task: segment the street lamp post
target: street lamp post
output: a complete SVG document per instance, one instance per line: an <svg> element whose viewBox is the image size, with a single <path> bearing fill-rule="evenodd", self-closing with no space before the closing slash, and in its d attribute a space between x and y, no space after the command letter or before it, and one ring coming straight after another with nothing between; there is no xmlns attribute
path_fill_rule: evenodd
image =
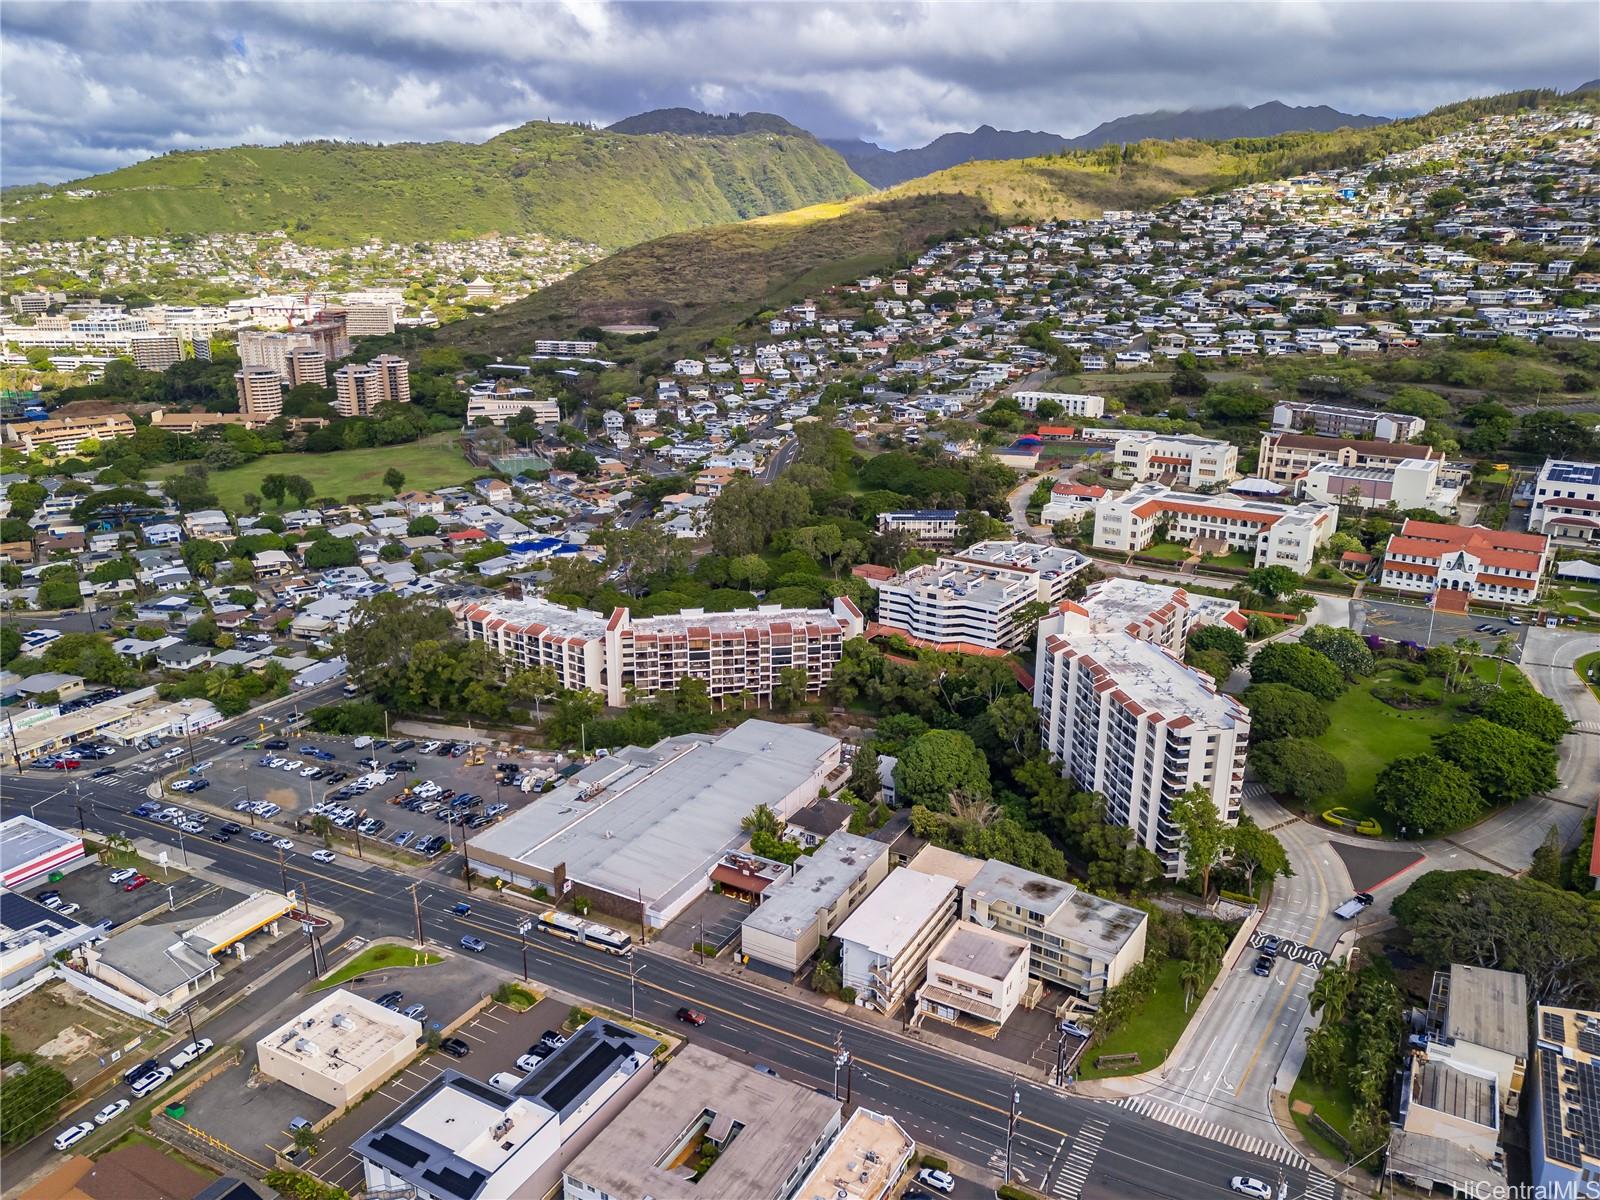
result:
<svg viewBox="0 0 1600 1200"><path fill-rule="evenodd" d="M835 1045L835 1052L833 1056L833 1098L836 1102L840 1099L839 1090L839 1073L841 1069L847 1069L847 1083L846 1104L848 1100L850 1083L848 1069L851 1063L851 1054L844 1046L842 1030L836 1034Z"/></svg>
<svg viewBox="0 0 1600 1200"><path fill-rule="evenodd" d="M626 958L629 970L630 994L630 1018L637 1022L636 997L636 984L637 974L644 969L645 964L639 962L634 954L630 951Z"/></svg>
<svg viewBox="0 0 1600 1200"><path fill-rule="evenodd" d="M280 869L281 889L283 894L287 896L289 892L287 881L286 866L284 852L281 846L277 847Z"/></svg>
<svg viewBox="0 0 1600 1200"><path fill-rule="evenodd" d="M1005 1148L1005 1171L1002 1182L1009 1184L1012 1177L1012 1160L1013 1142L1020 1116L1020 1089L1013 1075L1010 1107Z"/></svg>
<svg viewBox="0 0 1600 1200"><path fill-rule="evenodd" d="M181 824L173 826L177 831L180 848L183 858L185 867L188 868L190 864L188 858Z"/></svg>
<svg viewBox="0 0 1600 1200"><path fill-rule="evenodd" d="M528 982L529 978L526 953L527 947L526 936L532 926L532 920L523 920L518 927L522 965L522 973L524 982Z"/></svg>

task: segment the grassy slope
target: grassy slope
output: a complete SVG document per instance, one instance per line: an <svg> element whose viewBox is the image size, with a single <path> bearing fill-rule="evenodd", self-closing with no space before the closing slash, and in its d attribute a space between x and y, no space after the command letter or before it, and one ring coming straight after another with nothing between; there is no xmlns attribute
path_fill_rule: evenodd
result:
<svg viewBox="0 0 1600 1200"><path fill-rule="evenodd" d="M406 477L405 488L425 490L462 483L484 474L469 464L454 444L453 436L429 442L316 454L302 453L269 455L242 466L211 472L211 485L224 509L242 511L245 492L260 492L260 481L267 473L298 474L313 482L317 497L330 496L342 501L352 494L387 494L382 478L390 467L398 468ZM152 475L180 473L186 464L179 463Z"/></svg>
<svg viewBox="0 0 1600 1200"><path fill-rule="evenodd" d="M1553 99L1554 93L1527 93L1453 106L1423 117L1368 129L1218 142L1144 142L1123 152L1113 148L1028 159L967 163L868 197L823 204L739 225L711 227L633 246L517 304L440 331L439 340L471 349L515 353L532 336L568 335L580 325L615 322L645 322L663 325L663 338L649 350L658 357L687 350L766 308L866 272L886 270L931 237L998 223L1095 216L1107 209L1152 207L1175 197L1316 169L1361 163L1415 145L1490 112Z"/></svg>
<svg viewBox="0 0 1600 1200"><path fill-rule="evenodd" d="M868 189L836 153L809 138L756 133L733 137L631 136L534 121L479 144L439 143L379 146L325 143L174 153L65 186L98 192L87 199L39 198L36 189L5 198L12 241L93 236L284 230L298 239L327 244L355 244L373 237L414 240L532 231L620 246L694 227L743 219L865 193Z"/></svg>

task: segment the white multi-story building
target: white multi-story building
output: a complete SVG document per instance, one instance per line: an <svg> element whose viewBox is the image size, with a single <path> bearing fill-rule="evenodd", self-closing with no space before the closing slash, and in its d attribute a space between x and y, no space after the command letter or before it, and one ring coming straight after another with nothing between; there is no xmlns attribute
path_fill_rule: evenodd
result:
<svg viewBox="0 0 1600 1200"><path fill-rule="evenodd" d="M959 534L961 514L959 510L910 510L879 513L878 528L880 533L895 530L907 532L919 542L933 544L947 544L955 541Z"/></svg>
<svg viewBox="0 0 1600 1200"><path fill-rule="evenodd" d="M888 875L836 932L842 948L841 975L842 985L855 990L855 1004L890 1013L923 981L925 963L948 929L957 921L958 882L950 877L899 868Z"/></svg>
<svg viewBox="0 0 1600 1200"><path fill-rule="evenodd" d="M1549 459L1544 464L1535 483L1528 524L1529 532L1540 533L1564 542L1593 543L1600 542L1600 463Z"/></svg>
<svg viewBox="0 0 1600 1200"><path fill-rule="evenodd" d="M1362 510L1393 508L1401 510L1423 508L1445 515L1454 514L1461 489L1443 485L1440 480L1441 459L1430 457L1406 460L1391 466L1348 466L1333 462L1319 462L1296 482L1296 492L1306 499Z"/></svg>
<svg viewBox="0 0 1600 1200"><path fill-rule="evenodd" d="M591 340L579 340L537 339L534 344L535 353L555 355L574 356L592 355L597 351L599 343Z"/></svg>
<svg viewBox="0 0 1600 1200"><path fill-rule="evenodd" d="M920 566L878 584L878 623L917 639L941 645L963 645L994 649L1013 649L1028 638L1028 626L1016 620L1024 607L1035 602L1051 605L1064 598L1074 576L1088 567L1088 560L1074 551L1028 543L994 541L978 543L957 554L941 556L937 563Z"/></svg>
<svg viewBox="0 0 1600 1200"><path fill-rule="evenodd" d="M1170 818L1173 803L1192 788L1204 789L1227 824L1237 822L1249 732L1249 712L1233 697L1218 693L1210 677L1182 663L1161 645L1126 632L1095 633L1092 618L1070 600L1040 623L1034 701L1040 716L1042 745L1080 786L1106 797L1106 820L1130 827L1138 843L1162 858L1170 877L1183 874L1181 836Z"/></svg>
<svg viewBox="0 0 1600 1200"><path fill-rule="evenodd" d="M1315 403L1284 401L1274 406L1271 428L1282 431L1307 430L1326 437L1365 439L1387 442L1406 442L1418 437L1426 429L1426 420L1417 416Z"/></svg>
<svg viewBox="0 0 1600 1200"><path fill-rule="evenodd" d="M182 359L182 348L180 340L176 334L157 331L131 335L130 348L136 366L144 371L163 372Z"/></svg>
<svg viewBox="0 0 1600 1200"><path fill-rule="evenodd" d="M832 609L785 609L775 605L744 611L708 613L698 610L635 619L627 608L618 608L607 618L585 610L568 609L542 599L461 601L450 606L466 638L487 642L515 667L551 666L562 689L595 691L614 707L626 706L630 695L647 696L675 690L681 678L705 680L711 698L722 703L745 692L758 701L769 701L784 669L803 670L808 694L820 694L840 658L844 642L863 633L862 615L847 597L836 598Z"/></svg>
<svg viewBox="0 0 1600 1200"><path fill-rule="evenodd" d="M1476 525L1463 527L1408 519L1400 531L1391 537L1384 552L1382 586L1414 593L1453 592L1471 599L1513 604L1531 604L1536 600L1550 555L1550 539L1539 534L1490 530Z"/></svg>
<svg viewBox="0 0 1600 1200"><path fill-rule="evenodd" d="M1115 437L1111 455L1114 474L1138 482L1155 481L1195 488L1219 486L1238 478L1238 450L1232 443L1193 435L1160 434L1147 431L1115 431Z"/></svg>
<svg viewBox="0 0 1600 1200"><path fill-rule="evenodd" d="M1149 483L1105 499L1096 508L1094 543L1097 548L1132 552L1150 546L1164 528L1168 541L1209 544L1253 554L1255 566L1284 565L1303 574L1312 567L1316 551L1336 531L1338 511L1334 505L1307 502L1295 506L1243 499L1230 495L1211 497L1173 491Z"/></svg>
<svg viewBox="0 0 1600 1200"><path fill-rule="evenodd" d="M288 357L291 351L300 348L315 348L315 342L309 335L289 332L243 329L238 334L238 351L242 368L269 367L286 381L292 381Z"/></svg>
<svg viewBox="0 0 1600 1200"><path fill-rule="evenodd" d="M1052 401L1061 407L1061 415L1079 418L1096 419L1103 417L1106 403L1101 395L1061 393L1045 391L1019 391L1012 394L1022 410L1029 413L1036 412L1040 402L1046 400Z"/></svg>
<svg viewBox="0 0 1600 1200"><path fill-rule="evenodd" d="M282 376L270 366L243 367L234 376L240 412L250 422L273 420L282 414L284 393Z"/></svg>
<svg viewBox="0 0 1600 1200"><path fill-rule="evenodd" d="M537 398L529 388L511 388L497 389L492 387L484 390L474 389L469 395L465 419L468 426L473 426L481 416L497 426L503 426L515 419L526 417L539 424L555 423L560 420L560 409L556 398Z"/></svg>

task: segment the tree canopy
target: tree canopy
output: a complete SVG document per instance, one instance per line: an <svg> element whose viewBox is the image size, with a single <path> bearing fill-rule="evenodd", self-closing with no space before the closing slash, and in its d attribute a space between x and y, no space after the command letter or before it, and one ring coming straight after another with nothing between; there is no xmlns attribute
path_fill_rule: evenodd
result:
<svg viewBox="0 0 1600 1200"><path fill-rule="evenodd" d="M1256 741L1270 741L1282 738L1316 738L1328 729L1331 721L1327 711L1315 697L1300 688L1287 683L1257 683L1247 688L1241 697L1251 713L1251 738Z"/></svg>
<svg viewBox="0 0 1600 1200"><path fill-rule="evenodd" d="M1548 790L1557 786L1556 754L1551 746L1523 732L1480 718L1473 718L1434 736L1435 750L1439 757L1459 767L1470 777L1485 800L1495 804L1516 803L1537 792Z"/></svg>
<svg viewBox="0 0 1600 1200"><path fill-rule="evenodd" d="M935 812L946 812L950 806L952 793L959 793L970 798L988 798L991 793L989 765L968 734L954 730L931 730L917 738L899 755L894 774L897 802L903 806L921 805Z"/></svg>
<svg viewBox="0 0 1600 1200"><path fill-rule="evenodd" d="M1300 689L1321 700L1330 701L1337 698L1345 687L1343 673L1329 658L1307 647L1290 642L1276 642L1260 648L1251 661L1251 679L1254 684L1274 683L1287 684Z"/></svg>
<svg viewBox="0 0 1600 1200"><path fill-rule="evenodd" d="M1422 834L1429 830L1440 833L1462 827L1478 819L1484 811L1483 800L1473 779L1460 768L1433 755L1420 755L1393 760L1379 773L1374 785L1374 795L1380 806L1411 833Z"/></svg>

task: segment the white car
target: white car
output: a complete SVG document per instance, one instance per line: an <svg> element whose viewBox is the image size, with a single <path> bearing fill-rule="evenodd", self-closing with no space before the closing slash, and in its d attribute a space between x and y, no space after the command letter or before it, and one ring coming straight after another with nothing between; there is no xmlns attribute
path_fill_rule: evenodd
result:
<svg viewBox="0 0 1600 1200"><path fill-rule="evenodd" d="M292 851L295 847L293 840L286 838L279 838L272 843L275 848L281 849L287 851Z"/></svg>
<svg viewBox="0 0 1600 1200"><path fill-rule="evenodd" d="M254 802L247 800L241 800L234 803L233 810L239 812L254 811Z"/></svg>
<svg viewBox="0 0 1600 1200"><path fill-rule="evenodd" d="M160 1087L173 1077L174 1071L169 1067L162 1067L142 1077L133 1084L131 1089L134 1096L138 1098L142 1098Z"/></svg>
<svg viewBox="0 0 1600 1200"><path fill-rule="evenodd" d="M63 902L59 896L55 895L38 901L43 907L53 910L57 910L62 907Z"/></svg>
<svg viewBox="0 0 1600 1200"><path fill-rule="evenodd" d="M320 849L312 853L311 858L315 861L321 863L333 863L336 859L336 855L327 849Z"/></svg>
<svg viewBox="0 0 1600 1200"><path fill-rule="evenodd" d="M319 766L313 765L303 769L299 773L302 778L310 778L322 771Z"/></svg>
<svg viewBox="0 0 1600 1200"><path fill-rule="evenodd" d="M136 869L130 867L116 870L110 873L108 877L108 882L112 884L121 884L132 878L138 873Z"/></svg>
<svg viewBox="0 0 1600 1200"><path fill-rule="evenodd" d="M170 748L162 754L162 759L169 761L182 756L185 752L184 748L180 746Z"/></svg>
<svg viewBox="0 0 1600 1200"><path fill-rule="evenodd" d="M924 1168L917 1173L916 1179L918 1183L946 1194L952 1193L954 1186L954 1177L948 1172L931 1168Z"/></svg>
<svg viewBox="0 0 1600 1200"><path fill-rule="evenodd" d="M126 1099L119 1099L107 1105L94 1115L94 1124L104 1126L129 1108L131 1102Z"/></svg>
<svg viewBox="0 0 1600 1200"><path fill-rule="evenodd" d="M94 1131L95 1125L91 1122L81 1122L67 1128L57 1135L53 1143L55 1150L64 1151Z"/></svg>
<svg viewBox="0 0 1600 1200"><path fill-rule="evenodd" d="M75 902L71 902L61 905L55 910L57 915L65 917L74 915L81 909L81 905Z"/></svg>
<svg viewBox="0 0 1600 1200"><path fill-rule="evenodd" d="M171 1068L175 1071L186 1067L214 1047L214 1042L208 1038L202 1038L185 1046L169 1060Z"/></svg>
<svg viewBox="0 0 1600 1200"><path fill-rule="evenodd" d="M198 833L203 832L204 826L200 821L194 820L187 820L178 825L183 832L190 833Z"/></svg>
<svg viewBox="0 0 1600 1200"><path fill-rule="evenodd" d="M277 769L281 768L286 760L280 756L275 756L268 759L266 764L269 769Z"/></svg>
<svg viewBox="0 0 1600 1200"><path fill-rule="evenodd" d="M203 760L190 768L190 774L202 774L214 764L211 760Z"/></svg>
<svg viewBox="0 0 1600 1200"><path fill-rule="evenodd" d="M302 763L298 760L289 759L285 761L280 768L282 770L286 772L294 772L301 769Z"/></svg>
<svg viewBox="0 0 1600 1200"><path fill-rule="evenodd" d="M187 779L180 779L172 782L169 786L170 790L177 792L188 792L193 786L193 780Z"/></svg>
<svg viewBox="0 0 1600 1200"><path fill-rule="evenodd" d="M1230 1188L1235 1193L1258 1200L1272 1200L1272 1189L1266 1182L1252 1177L1236 1176L1230 1180Z"/></svg>
<svg viewBox="0 0 1600 1200"><path fill-rule="evenodd" d="M277 815L281 810L281 806L270 802L262 802L256 810L258 815L267 818Z"/></svg>

